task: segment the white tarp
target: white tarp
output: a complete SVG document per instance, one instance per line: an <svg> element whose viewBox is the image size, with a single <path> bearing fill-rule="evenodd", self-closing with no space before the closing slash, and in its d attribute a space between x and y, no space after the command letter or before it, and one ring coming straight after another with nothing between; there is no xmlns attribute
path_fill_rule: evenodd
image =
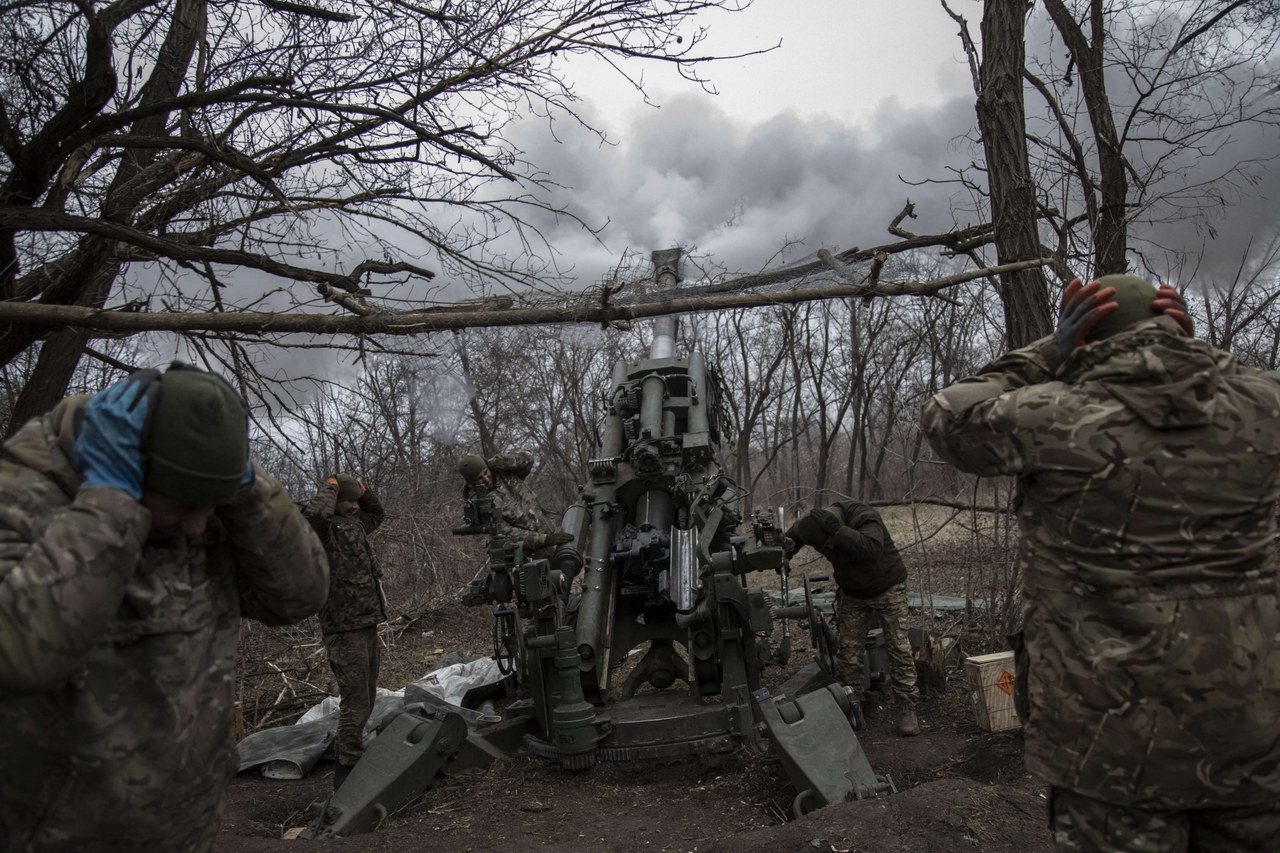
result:
<svg viewBox="0 0 1280 853"><path fill-rule="evenodd" d="M339 697L330 696L308 709L294 725L261 730L246 737L238 745L240 772L256 767L268 778L295 780L303 778L323 757L332 757L332 746L336 733ZM457 712L472 726L479 722L492 722L495 717L462 707L463 697L472 689L498 683L503 678L494 659L490 657L451 663L431 671L418 680L397 691L378 688L374 708L363 732L366 745L375 737L383 724L410 705L416 704Z"/></svg>

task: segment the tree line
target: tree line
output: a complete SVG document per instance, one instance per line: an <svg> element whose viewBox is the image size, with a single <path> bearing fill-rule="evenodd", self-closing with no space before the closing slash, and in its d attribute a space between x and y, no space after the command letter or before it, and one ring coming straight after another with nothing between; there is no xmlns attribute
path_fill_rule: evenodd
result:
<svg viewBox="0 0 1280 853"><path fill-rule="evenodd" d="M671 65L704 88L717 56L701 52L711 15L742 11L749 1L469 0L444 4L123 0L94 4L41 0L0 8L0 413L9 432L68 393L95 390L171 351L232 377L254 410L256 452L301 500L334 469L349 468L376 483L394 513L382 543L411 602L458 581L469 558L449 532L456 512L456 455L525 446L539 455L534 485L552 512L571 500L591 453L611 363L643 357L647 316L680 312L683 346L700 348L719 369L726 402L723 463L757 506L798 508L836 494L886 501L934 499L975 504L974 484L930 460L914 421L920 400L1007 348L1050 331L1057 287L1072 277L1131 271L1173 282L1188 296L1201 335L1258 366L1277 366L1276 223L1264 221L1232 274L1197 265L1223 211L1248 196L1268 161L1232 153L1235 135L1280 127L1278 0L1143 2L1139 0L990 0L975 26L945 0L938 6L955 21L975 94L970 168L922 180L951 187L955 227L943 235L910 232L911 204L888 226L892 242L822 252L806 264L733 275L725 258L673 295L636 289L645 272L625 257L612 282L574 288L537 227L538 216L574 217L545 200L556 181L507 138L512 121L529 114L588 125L561 62L571 54L599 58L643 90L644 63ZM1168 223L1188 223L1204 244L1164 245L1159 238ZM436 274L471 285L469 299L444 297Z"/></svg>
<svg viewBox="0 0 1280 853"><path fill-rule="evenodd" d="M480 549L450 533L461 521L461 481L455 467L460 455L528 448L539 461L529 481L553 519L575 499L595 455L614 363L648 358L650 324L638 323L631 329L533 326L438 333L428 342L434 357L395 353L352 355L347 379L315 381L305 401L257 423L253 452L302 502L333 472L350 471L376 487L390 514L377 539L395 599L406 612L456 594L481 564ZM986 285L970 284L945 299L919 296L906 300L854 298L681 316L678 326L679 349L700 351L717 374L723 403L721 465L745 491L744 516L756 509L782 510L787 517L842 496L886 504L926 503L1005 510L1008 485L975 480L934 459L917 426L918 407L928 396L1004 352L999 294ZM1280 369L1280 301L1241 281L1240 286L1190 300L1198 330L1259 368ZM99 377L85 376L89 388Z"/></svg>

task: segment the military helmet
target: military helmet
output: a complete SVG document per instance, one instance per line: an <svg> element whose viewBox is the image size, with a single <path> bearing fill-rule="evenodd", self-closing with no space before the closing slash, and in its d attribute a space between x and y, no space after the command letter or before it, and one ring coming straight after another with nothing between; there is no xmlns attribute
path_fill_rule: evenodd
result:
<svg viewBox="0 0 1280 853"><path fill-rule="evenodd" d="M1156 297L1156 286L1136 276L1124 274L1102 276L1098 281L1104 289L1112 286L1116 291L1111 300L1120 306L1101 318L1090 334L1088 340L1093 341L1103 340L1141 321L1151 319L1157 316L1152 304Z"/></svg>
<svg viewBox="0 0 1280 853"><path fill-rule="evenodd" d="M335 475L338 485L337 501L354 501L359 499L363 492L363 488L355 476L345 473L340 473Z"/></svg>
<svg viewBox="0 0 1280 853"><path fill-rule="evenodd" d="M474 482L484 471L488 466L483 457L472 454L463 456L459 461L457 467L459 474L469 483Z"/></svg>

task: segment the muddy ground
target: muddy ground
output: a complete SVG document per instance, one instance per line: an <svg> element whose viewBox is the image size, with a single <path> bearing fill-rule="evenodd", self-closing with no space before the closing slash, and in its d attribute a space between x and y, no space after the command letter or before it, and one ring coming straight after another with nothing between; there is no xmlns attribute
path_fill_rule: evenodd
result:
<svg viewBox="0 0 1280 853"><path fill-rule="evenodd" d="M980 850L995 853L1036 853L1053 849L1046 828L1043 786L1023 770L1021 731L983 732L976 724L959 654L952 660L945 689L921 703L922 735L910 739L894 735L891 709L885 704L873 710L859 738L876 772L891 776L899 792L879 798L836 804L794 820L790 811L795 791L766 745L747 747L725 757L644 764L601 764L577 774L523 752L506 757L484 774L446 779L374 834L324 842L282 840L284 835L306 823L305 807L332 789L332 765L323 761L308 778L294 782L271 781L251 771L236 778L229 790L217 852L274 851L310 843L340 850L397 851L565 851L646 850L686 852L865 851L869 853L951 853ZM812 652L802 646L793 657L790 670L812 660ZM395 651L399 659L431 654L400 646ZM775 668L770 681L787 674Z"/></svg>

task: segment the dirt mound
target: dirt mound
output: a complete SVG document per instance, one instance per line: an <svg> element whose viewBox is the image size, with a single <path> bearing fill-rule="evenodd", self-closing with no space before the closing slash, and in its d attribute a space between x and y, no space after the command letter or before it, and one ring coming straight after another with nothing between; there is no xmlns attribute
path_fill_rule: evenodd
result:
<svg viewBox="0 0 1280 853"><path fill-rule="evenodd" d="M788 851L813 851L895 853L945 853L980 850L984 853L1022 853L1053 849L1046 833L1043 801L1035 793L1006 786L986 785L970 779L949 778L923 784L888 797L836 804L784 825L734 835L698 848L699 853L784 853Z"/></svg>

